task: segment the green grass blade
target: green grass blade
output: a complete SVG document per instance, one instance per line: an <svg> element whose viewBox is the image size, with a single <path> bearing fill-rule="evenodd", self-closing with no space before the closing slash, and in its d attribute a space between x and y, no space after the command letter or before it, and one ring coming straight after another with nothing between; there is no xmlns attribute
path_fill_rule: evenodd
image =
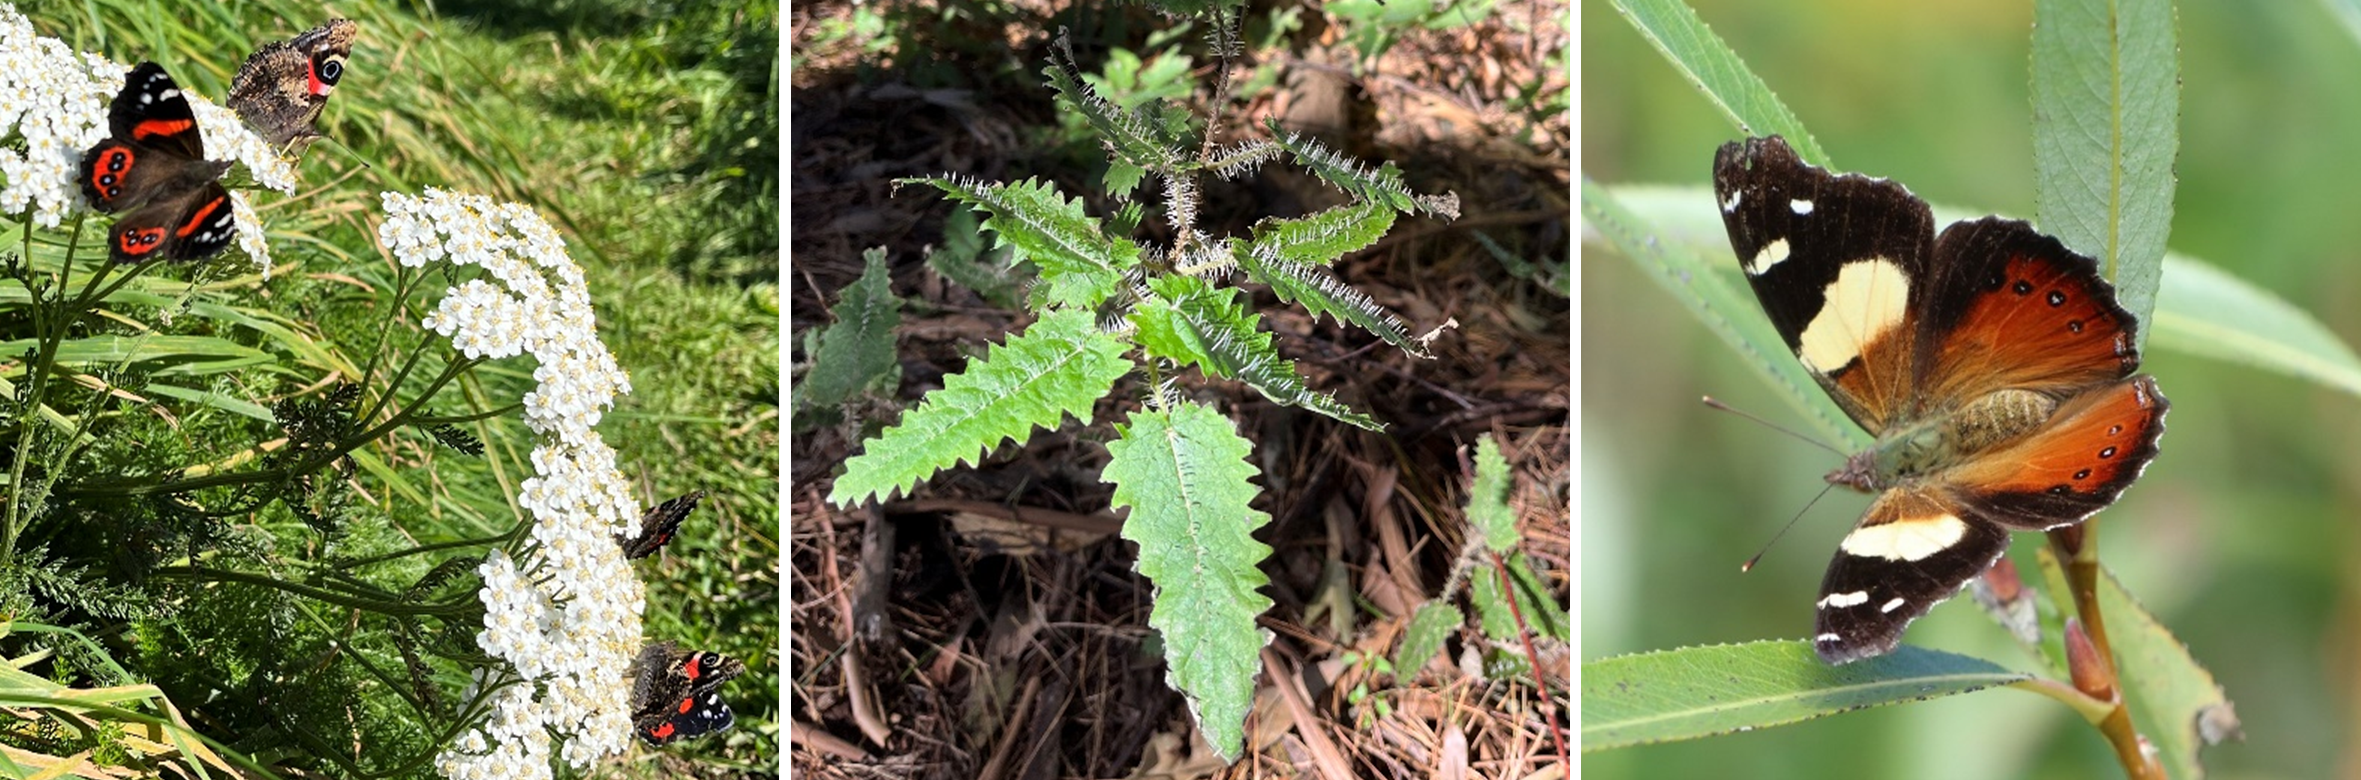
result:
<svg viewBox="0 0 2361 780"><path fill-rule="evenodd" d="M1582 752L1703 737L1786 724L1864 708L1955 695L2026 680L2032 677L1980 659L1905 645L1889 654L1840 666L1830 666L1818 660L1808 641L1786 640L1684 648L1608 658L1583 664L1580 672Z"/></svg>
<svg viewBox="0 0 2361 780"><path fill-rule="evenodd" d="M1825 167L1829 165L1827 157L1796 116L1688 6L1678 0L1613 0L1613 6L1726 116L1733 120L1744 134L1757 136L1782 135L1804 161Z"/></svg>
<svg viewBox="0 0 2361 780"><path fill-rule="evenodd" d="M2120 304L2145 322L2153 311L2172 213L2179 93L2174 12L2166 0L2042 0L2037 3L2032 48L2033 126L2038 226L2070 247L2099 259L2103 271L2115 284Z"/></svg>

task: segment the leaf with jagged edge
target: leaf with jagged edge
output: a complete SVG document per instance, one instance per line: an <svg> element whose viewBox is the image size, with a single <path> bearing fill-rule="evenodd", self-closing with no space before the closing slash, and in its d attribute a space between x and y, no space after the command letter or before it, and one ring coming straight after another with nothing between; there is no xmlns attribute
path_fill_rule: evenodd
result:
<svg viewBox="0 0 2361 780"><path fill-rule="evenodd" d="M1055 306L1093 306L1113 294L1120 282L1120 271L1137 264L1140 251L1136 244L1110 238L1100 230L1098 220L1086 214L1079 199L1069 201L1049 182L1031 179L1009 184L986 184L972 178L955 176L896 179L896 185L915 183L931 185L960 200L992 214L982 226L997 233L1000 241L1011 248L1014 261L1030 261L1041 271L1032 306L1039 311Z"/></svg>
<svg viewBox="0 0 2361 780"><path fill-rule="evenodd" d="M918 482L947 467L981 462L982 456L1006 440L1023 440L1037 426L1053 430L1070 414L1088 425L1095 404L1131 366L1121 341L1096 331L1089 311L1063 310L1044 315L1020 335L1013 336L958 374L946 376L943 387L931 393L897 424L865 443L862 454L848 460L828 499L839 508L909 490Z"/></svg>
<svg viewBox="0 0 2361 780"><path fill-rule="evenodd" d="M1115 486L1112 505L1130 508L1121 534L1140 548L1135 569L1156 586L1150 623L1164 638L1168 684L1184 693L1202 734L1228 761L1240 756L1245 716L1252 703L1261 649L1272 637L1255 620L1273 602L1256 590L1269 582L1257 566L1272 550L1251 536L1270 516L1249 506L1259 489L1250 481L1259 471L1247 461L1252 445L1237 434L1233 423L1208 406L1182 402L1165 412L1141 410L1117 426L1118 438L1106 444L1110 457L1101 478Z"/></svg>
<svg viewBox="0 0 2361 780"><path fill-rule="evenodd" d="M1221 178L1232 180L1258 172L1261 165L1277 158L1288 150L1284 147L1266 139L1251 139L1219 150L1205 164L1206 168Z"/></svg>
<svg viewBox="0 0 2361 780"><path fill-rule="evenodd" d="M1503 556L1517 609L1512 612L1501 588L1502 582L1498 567L1482 566L1470 579L1469 599L1477 608L1480 624L1485 635L1498 642L1513 644L1519 635L1517 618L1521 615L1525 626L1536 635L1564 641L1571 641L1571 622L1566 608L1559 604L1547 586L1530 567L1527 557L1520 551Z"/></svg>
<svg viewBox="0 0 2361 780"><path fill-rule="evenodd" d="M1495 438L1488 435L1479 440L1474 457L1475 478L1470 490L1467 513L1469 521L1481 531L1488 547L1495 552L1506 553L1515 550L1519 537L1515 524L1516 515L1509 504L1512 472Z"/></svg>
<svg viewBox="0 0 2361 780"><path fill-rule="evenodd" d="M1257 328L1261 318L1239 302L1236 288L1214 287L1195 277L1165 276L1149 281L1149 292L1132 310L1131 321L1137 328L1136 342L1151 355L1185 365L1195 364L1211 375L1243 381L1276 403L1304 408L1365 429L1382 430L1385 425L1353 410L1330 395L1308 389L1292 363L1280 356L1272 345L1273 335Z"/></svg>
<svg viewBox="0 0 2361 780"><path fill-rule="evenodd" d="M1006 253L994 252L982 234L973 208L956 208L946 217L942 232L944 244L927 256L927 266L951 282L970 289L992 304L1004 308L1016 308L1019 304L1024 276L1004 261Z"/></svg>
<svg viewBox="0 0 2361 780"><path fill-rule="evenodd" d="M1249 251L1241 247L1233 254L1253 281L1269 286L1283 300L1301 304L1314 315L1326 314L1342 322L1358 326L1416 357L1432 358L1425 346L1412 338L1400 321L1364 294L1332 277L1322 268L1289 261L1277 256L1276 251L1266 246Z"/></svg>
<svg viewBox="0 0 2361 780"><path fill-rule="evenodd" d="M1452 604L1439 600L1431 600L1421 605L1407 623L1392 662L1397 678L1408 680L1441 650L1444 642L1465 622L1464 614Z"/></svg>
<svg viewBox="0 0 2361 780"><path fill-rule="evenodd" d="M1414 194L1402 181L1400 172L1390 161L1373 170L1343 154L1328 148L1313 138L1283 130L1275 118L1264 120L1276 141L1291 153L1295 162L1311 173L1359 201L1383 203L1403 213L1422 211L1450 221L1458 217L1458 198L1453 192L1435 196Z"/></svg>
<svg viewBox="0 0 2361 780"><path fill-rule="evenodd" d="M1279 258L1308 265L1327 265L1343 255L1373 245L1393 226L1395 211L1381 203L1361 203L1332 208L1299 218L1262 220L1253 225L1250 252L1269 247Z"/></svg>
<svg viewBox="0 0 2361 780"><path fill-rule="evenodd" d="M795 387L795 406L806 409L837 405L896 369L894 331L898 325L901 300L890 292L885 248L879 247L864 252L866 268L862 276L842 291L840 301L829 310L836 322L821 333L810 371Z"/></svg>
<svg viewBox="0 0 2361 780"><path fill-rule="evenodd" d="M1084 79L1073 56L1068 39L1062 30L1051 49L1052 64L1043 71L1061 103L1078 114L1088 123L1115 161L1141 169L1163 171L1173 169L1182 159L1176 145L1179 139L1166 136L1167 124L1148 114L1127 111L1102 95Z"/></svg>

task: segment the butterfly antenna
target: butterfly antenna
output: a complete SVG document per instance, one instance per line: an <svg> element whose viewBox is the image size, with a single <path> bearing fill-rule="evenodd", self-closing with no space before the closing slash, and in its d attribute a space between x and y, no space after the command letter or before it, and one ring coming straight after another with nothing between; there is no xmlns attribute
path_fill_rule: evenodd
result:
<svg viewBox="0 0 2361 780"><path fill-rule="evenodd" d="M368 169L373 168L369 161L362 157L358 152L343 144L340 140L323 135L318 137L327 141L346 153L362 165L364 169Z"/></svg>
<svg viewBox="0 0 2361 780"><path fill-rule="evenodd" d="M1705 396L1702 401L1706 406L1719 410L1736 414L1744 418L1811 444L1828 450L1840 456L1848 454L1827 443L1774 423L1753 414L1732 407L1710 396Z"/></svg>
<svg viewBox="0 0 2361 780"><path fill-rule="evenodd" d="M1710 396L1704 396L1703 403L1711 408L1735 414L1769 428L1843 456L1844 452L1827 443L1774 423L1753 414L1732 407ZM1793 517L1753 556L1740 566L1742 572L1750 571L1779 539L1800 520L1804 514L1833 488L1835 483L1829 483Z"/></svg>
<svg viewBox="0 0 2361 780"><path fill-rule="evenodd" d="M1778 540L1799 521L1802 516L1834 487L1834 483L1829 483L1786 524L1753 556L1746 561L1741 567L1741 572L1749 572Z"/></svg>

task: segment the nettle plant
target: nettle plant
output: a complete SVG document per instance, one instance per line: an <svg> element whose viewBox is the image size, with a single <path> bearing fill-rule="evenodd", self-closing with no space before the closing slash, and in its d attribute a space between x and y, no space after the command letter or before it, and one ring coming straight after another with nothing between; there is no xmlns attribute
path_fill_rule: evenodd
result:
<svg viewBox="0 0 2361 780"><path fill-rule="evenodd" d="M987 215L981 226L1040 273L1025 299L1036 320L954 376L848 460L828 499L841 508L906 492L941 469L975 461L1005 440L1024 440L1035 428L1056 429L1069 414L1089 424L1095 404L1136 370L1150 389L1115 431L1102 479L1116 486L1112 504L1129 510L1122 534L1141 549L1136 568L1157 587L1149 623L1163 635L1170 683L1187 696L1200 728L1225 756L1237 757L1261 648L1271 637L1254 620L1271 602L1255 590L1268 582L1257 566L1271 550L1250 536L1269 516L1252 508L1257 470L1246 459L1253 447L1222 412L1175 392L1175 379L1188 368L1251 386L1268 399L1376 431L1384 424L1309 386L1250 309L1239 278L1269 287L1280 299L1358 327L1413 357L1431 356L1400 320L1326 270L1328 263L1377 242L1404 213L1457 218L1457 196L1414 194L1391 163L1372 168L1268 121L1269 137L1221 144L1214 138L1238 46L1234 14L1216 14L1210 44L1221 61L1206 117L1161 99L1123 108L1084 79L1062 34L1044 71L1062 109L1081 115L1108 152L1107 195L1120 205L1113 216L1097 218L1045 180L992 184L956 175L898 181L931 186ZM1245 236L1213 235L1198 225L1205 178L1236 179L1274 161L1292 164L1343 192L1349 202L1300 217L1263 219ZM1136 237L1148 210L1133 194L1152 179L1169 244L1151 244Z"/></svg>

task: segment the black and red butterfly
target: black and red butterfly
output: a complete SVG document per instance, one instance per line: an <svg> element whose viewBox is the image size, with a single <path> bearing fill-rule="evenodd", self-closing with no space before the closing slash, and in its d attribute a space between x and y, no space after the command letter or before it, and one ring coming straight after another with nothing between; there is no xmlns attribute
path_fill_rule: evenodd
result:
<svg viewBox="0 0 2361 780"><path fill-rule="evenodd" d="M735 723L733 712L718 696L719 685L745 672L742 661L708 651L685 651L669 641L647 644L635 664L632 706L635 732L651 746L662 746L683 739L729 730Z"/></svg>
<svg viewBox="0 0 2361 780"><path fill-rule="evenodd" d="M237 232L229 194L219 180L231 163L206 160L200 129L181 89L159 64L144 61L128 74L126 84L111 103L109 113L110 136L85 152L78 169L81 191L94 209L103 213L127 212L110 229L110 258L120 263L156 259L197 260L213 256L228 247Z"/></svg>
<svg viewBox="0 0 2361 780"><path fill-rule="evenodd" d="M705 491L699 490L664 502L646 511L641 521L641 531L637 537L616 536L616 540L627 559L636 559L653 555L673 538L677 529L705 495Z"/></svg>

